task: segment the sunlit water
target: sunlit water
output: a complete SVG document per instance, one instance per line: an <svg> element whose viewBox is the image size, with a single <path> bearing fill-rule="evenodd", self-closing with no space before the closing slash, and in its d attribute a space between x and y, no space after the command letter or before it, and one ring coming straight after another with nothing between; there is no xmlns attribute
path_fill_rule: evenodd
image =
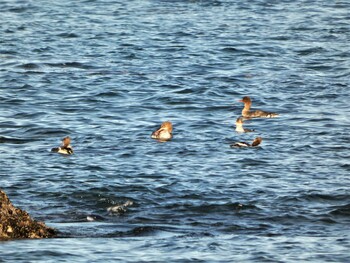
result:
<svg viewBox="0 0 350 263"><path fill-rule="evenodd" d="M349 139L350 117L349 99L350 75L350 3L346 1L158 1L154 0L126 1L8 1L0 1L0 186L9 196L12 202L59 231L58 238L46 240L18 240L0 243L0 262L16 261L35 262L106 262L116 260L134 262L183 262L194 261L243 262L348 262L350 242ZM243 106L238 100L247 95L252 97L253 107L281 113L277 119L255 119L245 123L245 127L255 129L256 133L236 134L233 125ZM170 142L160 143L151 139L150 134L166 119L174 124L174 139ZM75 154L69 157L50 153L50 149L59 145L62 137L71 136ZM264 139L260 148L232 149L229 144L236 141L251 141L259 135Z"/></svg>

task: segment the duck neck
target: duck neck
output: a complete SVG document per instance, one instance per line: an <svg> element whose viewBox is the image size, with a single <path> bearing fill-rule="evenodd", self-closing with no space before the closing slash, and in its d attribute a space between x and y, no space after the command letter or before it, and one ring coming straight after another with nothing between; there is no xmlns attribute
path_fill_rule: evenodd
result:
<svg viewBox="0 0 350 263"><path fill-rule="evenodd" d="M247 112L249 112L251 105L251 103L250 102L246 102L244 105L244 107L242 111L242 113ZM242 115L244 115L243 113Z"/></svg>
<svg viewBox="0 0 350 263"><path fill-rule="evenodd" d="M239 132L244 132L244 129L242 124L240 123L236 123L236 131Z"/></svg>

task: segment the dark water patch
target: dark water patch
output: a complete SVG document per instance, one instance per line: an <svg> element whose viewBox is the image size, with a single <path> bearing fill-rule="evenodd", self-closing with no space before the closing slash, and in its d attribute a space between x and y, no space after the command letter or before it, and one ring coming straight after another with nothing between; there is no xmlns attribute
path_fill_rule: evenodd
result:
<svg viewBox="0 0 350 263"><path fill-rule="evenodd" d="M13 138L8 137L0 136L0 143L11 144L24 144L32 142L32 140L30 139Z"/></svg>
<svg viewBox="0 0 350 263"><path fill-rule="evenodd" d="M27 138L32 138L30 139L36 140L43 137L50 138L55 137L53 138L58 137L59 140L68 134L73 134L71 133L73 132L68 129L56 128L42 127L34 125L28 125L27 127L21 130L17 131L17 133L21 134ZM37 116L41 116L41 112L40 114Z"/></svg>
<svg viewBox="0 0 350 263"><path fill-rule="evenodd" d="M196 38L198 37L194 34L190 32L184 31L179 31L175 33L176 36L180 38L182 37L186 37L191 38L191 37Z"/></svg>
<svg viewBox="0 0 350 263"><path fill-rule="evenodd" d="M350 171L350 164L342 164L341 167L348 171Z"/></svg>
<svg viewBox="0 0 350 263"><path fill-rule="evenodd" d="M37 53L44 54L47 52L49 52L53 50L51 47L47 46L48 47L38 47L33 49L32 51Z"/></svg>
<svg viewBox="0 0 350 263"><path fill-rule="evenodd" d="M121 92L117 91L112 90L108 91L107 91L99 93L94 95L95 96L99 98L104 97L109 98L118 97L122 95Z"/></svg>
<svg viewBox="0 0 350 263"><path fill-rule="evenodd" d="M215 235L211 233L206 231L200 232L194 232L190 231L190 233L188 233L176 236L179 238L191 238L195 237L198 238L211 237L215 237Z"/></svg>
<svg viewBox="0 0 350 263"><path fill-rule="evenodd" d="M0 53L2 58L4 54L5 55L10 55L12 56L7 56L4 58L15 58L15 55L18 54L16 50L14 50L8 49L10 50L4 49L0 49Z"/></svg>
<svg viewBox="0 0 350 263"><path fill-rule="evenodd" d="M6 9L6 7L3 11L5 12L18 13L23 13L31 9L32 7L33 9L33 6L27 5L23 5L23 6L12 8L10 8Z"/></svg>
<svg viewBox="0 0 350 263"><path fill-rule="evenodd" d="M224 47L226 48L222 48L221 51L223 52L234 53L238 53L242 52L242 51L236 48L232 47Z"/></svg>
<svg viewBox="0 0 350 263"><path fill-rule="evenodd" d="M13 116L14 118L23 119L21 118L25 119L29 119L31 118L35 119L40 117L41 116L45 115L45 113L43 112L19 112L21 113L14 114Z"/></svg>
<svg viewBox="0 0 350 263"><path fill-rule="evenodd" d="M2 121L4 122L0 122L0 128L5 129L11 128L22 127L22 126L13 121Z"/></svg>
<svg viewBox="0 0 350 263"><path fill-rule="evenodd" d="M33 90L34 88L35 87L29 84L25 84L20 86L15 90L20 91L22 91Z"/></svg>
<svg viewBox="0 0 350 263"><path fill-rule="evenodd" d="M91 165L84 167L85 170L94 171L103 171L107 170L103 167L98 165Z"/></svg>
<svg viewBox="0 0 350 263"><path fill-rule="evenodd" d="M261 166L269 164L269 161L267 160L260 160L249 158L245 158L243 157L240 161L240 163L244 166ZM263 150L262 147L256 147L256 149L253 149L248 147L246 148L232 148L232 151L238 151L242 152L246 151L250 152L253 150Z"/></svg>
<svg viewBox="0 0 350 263"><path fill-rule="evenodd" d="M69 256L70 257L74 258L78 260L80 257L78 253L71 253L54 251L47 249L41 249L37 251L33 251L27 254L29 255L26 255L38 259L36 260L40 260L40 257L44 254L51 258L59 258L65 255Z"/></svg>
<svg viewBox="0 0 350 263"><path fill-rule="evenodd" d="M333 69L335 67L331 66L325 65L317 63L306 63L308 64L304 66L306 67L304 68L313 70L318 71L329 71Z"/></svg>
<svg viewBox="0 0 350 263"><path fill-rule="evenodd" d="M271 224L276 223L281 224L285 226L293 226L297 224L299 228L300 224L306 224L309 222L315 220L306 215L302 215L291 212L289 213L285 213L274 216L269 216L261 218L260 220L267 222L270 222Z"/></svg>
<svg viewBox="0 0 350 263"><path fill-rule="evenodd" d="M34 63L26 63L24 64L19 65L16 67L27 70L39 69L40 67L38 64Z"/></svg>
<svg viewBox="0 0 350 263"><path fill-rule="evenodd" d="M71 130L62 128L46 127L45 129L41 129L43 133L43 134L47 135L51 135L66 134L72 133L72 131ZM36 131L35 130L31 130L34 131L36 134Z"/></svg>
<svg viewBox="0 0 350 263"><path fill-rule="evenodd" d="M105 70L101 70L99 71L89 71L89 73L88 74L92 76L98 76L102 75L100 76L115 75L123 75L131 73L128 71L119 71L115 70L117 71Z"/></svg>
<svg viewBox="0 0 350 263"><path fill-rule="evenodd" d="M204 215L213 213L213 214L217 213L226 212L238 212L243 209L254 209L254 206L251 205L247 206L240 203L217 204L202 204L198 205L191 203L187 203L183 204L172 204L167 206L168 209L185 210L187 210L196 213L202 214Z"/></svg>
<svg viewBox="0 0 350 263"><path fill-rule="evenodd" d="M286 35L281 35L277 36L272 36L269 38L270 40L285 41L289 41L291 37Z"/></svg>
<svg viewBox="0 0 350 263"><path fill-rule="evenodd" d="M77 38L80 36L74 33L62 33L57 35L58 37L67 38Z"/></svg>
<svg viewBox="0 0 350 263"><path fill-rule="evenodd" d="M15 33L15 31L10 29L6 29L5 32L7 34L11 34Z"/></svg>
<svg viewBox="0 0 350 263"><path fill-rule="evenodd" d="M336 216L341 216L345 217L350 218L350 204L345 204L347 205L339 206L335 209L330 212L331 215Z"/></svg>
<svg viewBox="0 0 350 263"><path fill-rule="evenodd" d="M289 30L300 32L306 32L315 30L315 27L303 25L297 25L290 27Z"/></svg>
<svg viewBox="0 0 350 263"><path fill-rule="evenodd" d="M46 74L44 72L40 71L29 70L25 72L27 73L25 74L32 75L39 75Z"/></svg>
<svg viewBox="0 0 350 263"><path fill-rule="evenodd" d="M309 194L302 197L304 200L304 198L308 201L319 201L317 202L329 201L333 202L344 201L348 200L349 196L350 195L344 194L336 194L332 195L313 193L311 193Z"/></svg>
<svg viewBox="0 0 350 263"><path fill-rule="evenodd" d="M308 120L308 122L313 123L319 123L334 122L334 119L331 118L325 115L330 115L332 114L328 114L324 113L326 114L321 114L325 116L323 117L316 117Z"/></svg>
<svg viewBox="0 0 350 263"><path fill-rule="evenodd" d="M77 227L77 223L71 223L67 225L69 226L62 228L65 230L58 234L60 238L75 238L79 237L102 238L130 238L145 237L162 238L176 235L179 231L175 228L170 226L154 226L146 225L140 226L128 227L121 225L109 224L98 222L84 223L86 229L81 229Z"/></svg>
<svg viewBox="0 0 350 263"><path fill-rule="evenodd" d="M311 48L304 49L300 50L297 50L296 53L301 56L306 56L314 54L326 53L324 52L328 51L321 47L313 47Z"/></svg>
<svg viewBox="0 0 350 263"><path fill-rule="evenodd" d="M325 214L323 218L321 214L320 218L318 220L319 222L327 224L336 224L339 222L329 217L328 213L326 216ZM316 235L315 233L312 234Z"/></svg>
<svg viewBox="0 0 350 263"><path fill-rule="evenodd" d="M24 105L22 104L26 101L24 99L12 98L6 98L2 100L4 101L3 102L8 105Z"/></svg>
<svg viewBox="0 0 350 263"><path fill-rule="evenodd" d="M175 93L180 94L190 94L194 92L194 90L189 88L182 88L184 89L179 89L176 91L175 92ZM178 86L172 86L172 88L178 88Z"/></svg>
<svg viewBox="0 0 350 263"><path fill-rule="evenodd" d="M86 69L94 69L94 67L90 65L87 65L83 63L77 62L62 62L60 63L46 63L45 65L50 67L57 68L69 68Z"/></svg>
<svg viewBox="0 0 350 263"><path fill-rule="evenodd" d="M158 228L150 226L143 226L141 227L137 227L125 232L115 232L111 234L108 235L108 237L128 237L147 236L152 236L161 228Z"/></svg>

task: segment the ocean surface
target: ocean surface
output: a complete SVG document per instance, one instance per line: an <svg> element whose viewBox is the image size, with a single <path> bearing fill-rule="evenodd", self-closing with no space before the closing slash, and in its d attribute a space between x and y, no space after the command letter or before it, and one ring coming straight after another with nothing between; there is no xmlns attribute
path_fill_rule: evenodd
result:
<svg viewBox="0 0 350 263"><path fill-rule="evenodd" d="M0 262L307 262L350 262L350 248L350 2L346 0L251 1L217 0L114 0L39 1L29 0L3 0L0 4L0 187L6 192L13 204L29 212L31 216L57 229L59 233L58 238L38 240L19 240L0 242ZM243 104L237 101L248 95L253 99L253 108L281 113L278 118L248 120L244 127L255 129L255 133L237 134L234 129L236 118L240 116ZM164 121L172 121L174 128L172 141L160 144L149 136ZM70 136L75 153L70 157L49 152L51 148L59 146L64 136ZM259 135L264 139L260 147L240 149L230 148L230 144L237 141L251 141Z"/></svg>

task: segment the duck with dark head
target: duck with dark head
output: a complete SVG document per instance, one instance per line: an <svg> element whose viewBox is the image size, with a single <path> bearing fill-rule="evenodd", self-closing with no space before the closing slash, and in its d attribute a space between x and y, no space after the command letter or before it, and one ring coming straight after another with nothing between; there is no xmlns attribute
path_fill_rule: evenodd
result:
<svg viewBox="0 0 350 263"><path fill-rule="evenodd" d="M255 147L261 144L262 140L262 138L260 137L256 137L258 138L255 138L253 142L251 143L253 144L250 144L246 142L237 142L229 146L232 148L234 148L238 147L236 148L249 147Z"/></svg>

